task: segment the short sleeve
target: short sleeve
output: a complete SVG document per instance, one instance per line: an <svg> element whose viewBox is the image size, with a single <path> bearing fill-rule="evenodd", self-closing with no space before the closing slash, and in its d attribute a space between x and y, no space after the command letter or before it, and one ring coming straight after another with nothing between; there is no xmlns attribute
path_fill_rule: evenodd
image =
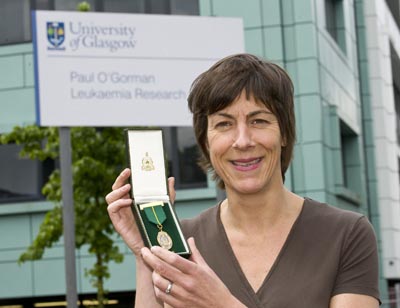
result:
<svg viewBox="0 0 400 308"><path fill-rule="evenodd" d="M332 296L345 293L350 293L368 295L373 297L379 300L379 296L378 279L379 273L377 245L376 237L372 226L365 216L361 216L350 229L344 242L341 254L339 268Z"/></svg>

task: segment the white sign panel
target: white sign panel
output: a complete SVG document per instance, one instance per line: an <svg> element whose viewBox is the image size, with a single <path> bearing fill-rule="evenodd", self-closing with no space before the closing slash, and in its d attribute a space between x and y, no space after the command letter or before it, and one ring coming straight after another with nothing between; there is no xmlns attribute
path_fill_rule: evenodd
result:
<svg viewBox="0 0 400 308"><path fill-rule="evenodd" d="M236 18L158 15L68 12L51 11L36 11L32 13L36 88L37 124L44 126L132 126L136 125L179 126L191 126L191 118L187 105L187 97L192 81L219 59L228 55L244 51L242 19Z"/></svg>

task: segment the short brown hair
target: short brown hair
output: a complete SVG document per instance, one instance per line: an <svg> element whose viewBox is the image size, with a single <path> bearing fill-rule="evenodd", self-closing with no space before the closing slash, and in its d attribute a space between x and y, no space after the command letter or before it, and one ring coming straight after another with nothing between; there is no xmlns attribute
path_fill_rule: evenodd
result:
<svg viewBox="0 0 400 308"><path fill-rule="evenodd" d="M281 169L283 181L291 160L296 137L293 97L294 93L292 81L286 72L279 66L250 54L237 54L225 58L219 61L196 78L192 85L188 100L189 109L193 114L193 123L195 135L201 150L200 166L206 171L211 171L219 186L224 189L224 183L216 173L211 163L207 144L208 116L225 108L235 101L244 89L247 100L251 96L258 102L263 104L277 117L284 144L281 155Z"/></svg>

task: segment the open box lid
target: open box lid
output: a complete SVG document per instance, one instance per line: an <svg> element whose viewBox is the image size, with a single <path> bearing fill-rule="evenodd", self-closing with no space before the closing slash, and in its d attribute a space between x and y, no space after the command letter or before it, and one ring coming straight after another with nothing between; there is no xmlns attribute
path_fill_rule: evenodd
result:
<svg viewBox="0 0 400 308"><path fill-rule="evenodd" d="M128 148L128 157L130 161L132 190L134 195L133 197L136 203L155 201L169 201L167 186L165 166L163 141L162 130L127 130L126 133Z"/></svg>

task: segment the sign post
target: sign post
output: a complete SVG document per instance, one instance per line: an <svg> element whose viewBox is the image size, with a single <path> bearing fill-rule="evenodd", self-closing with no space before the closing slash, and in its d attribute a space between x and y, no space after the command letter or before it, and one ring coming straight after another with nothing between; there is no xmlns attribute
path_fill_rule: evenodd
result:
<svg viewBox="0 0 400 308"><path fill-rule="evenodd" d="M76 307L78 299L77 293L76 278L75 242L75 221L74 212L73 187L71 153L71 146L70 129L65 127L59 127L60 149L60 161L62 194L63 214L63 224L64 246L65 262L66 284L66 293L67 307Z"/></svg>

